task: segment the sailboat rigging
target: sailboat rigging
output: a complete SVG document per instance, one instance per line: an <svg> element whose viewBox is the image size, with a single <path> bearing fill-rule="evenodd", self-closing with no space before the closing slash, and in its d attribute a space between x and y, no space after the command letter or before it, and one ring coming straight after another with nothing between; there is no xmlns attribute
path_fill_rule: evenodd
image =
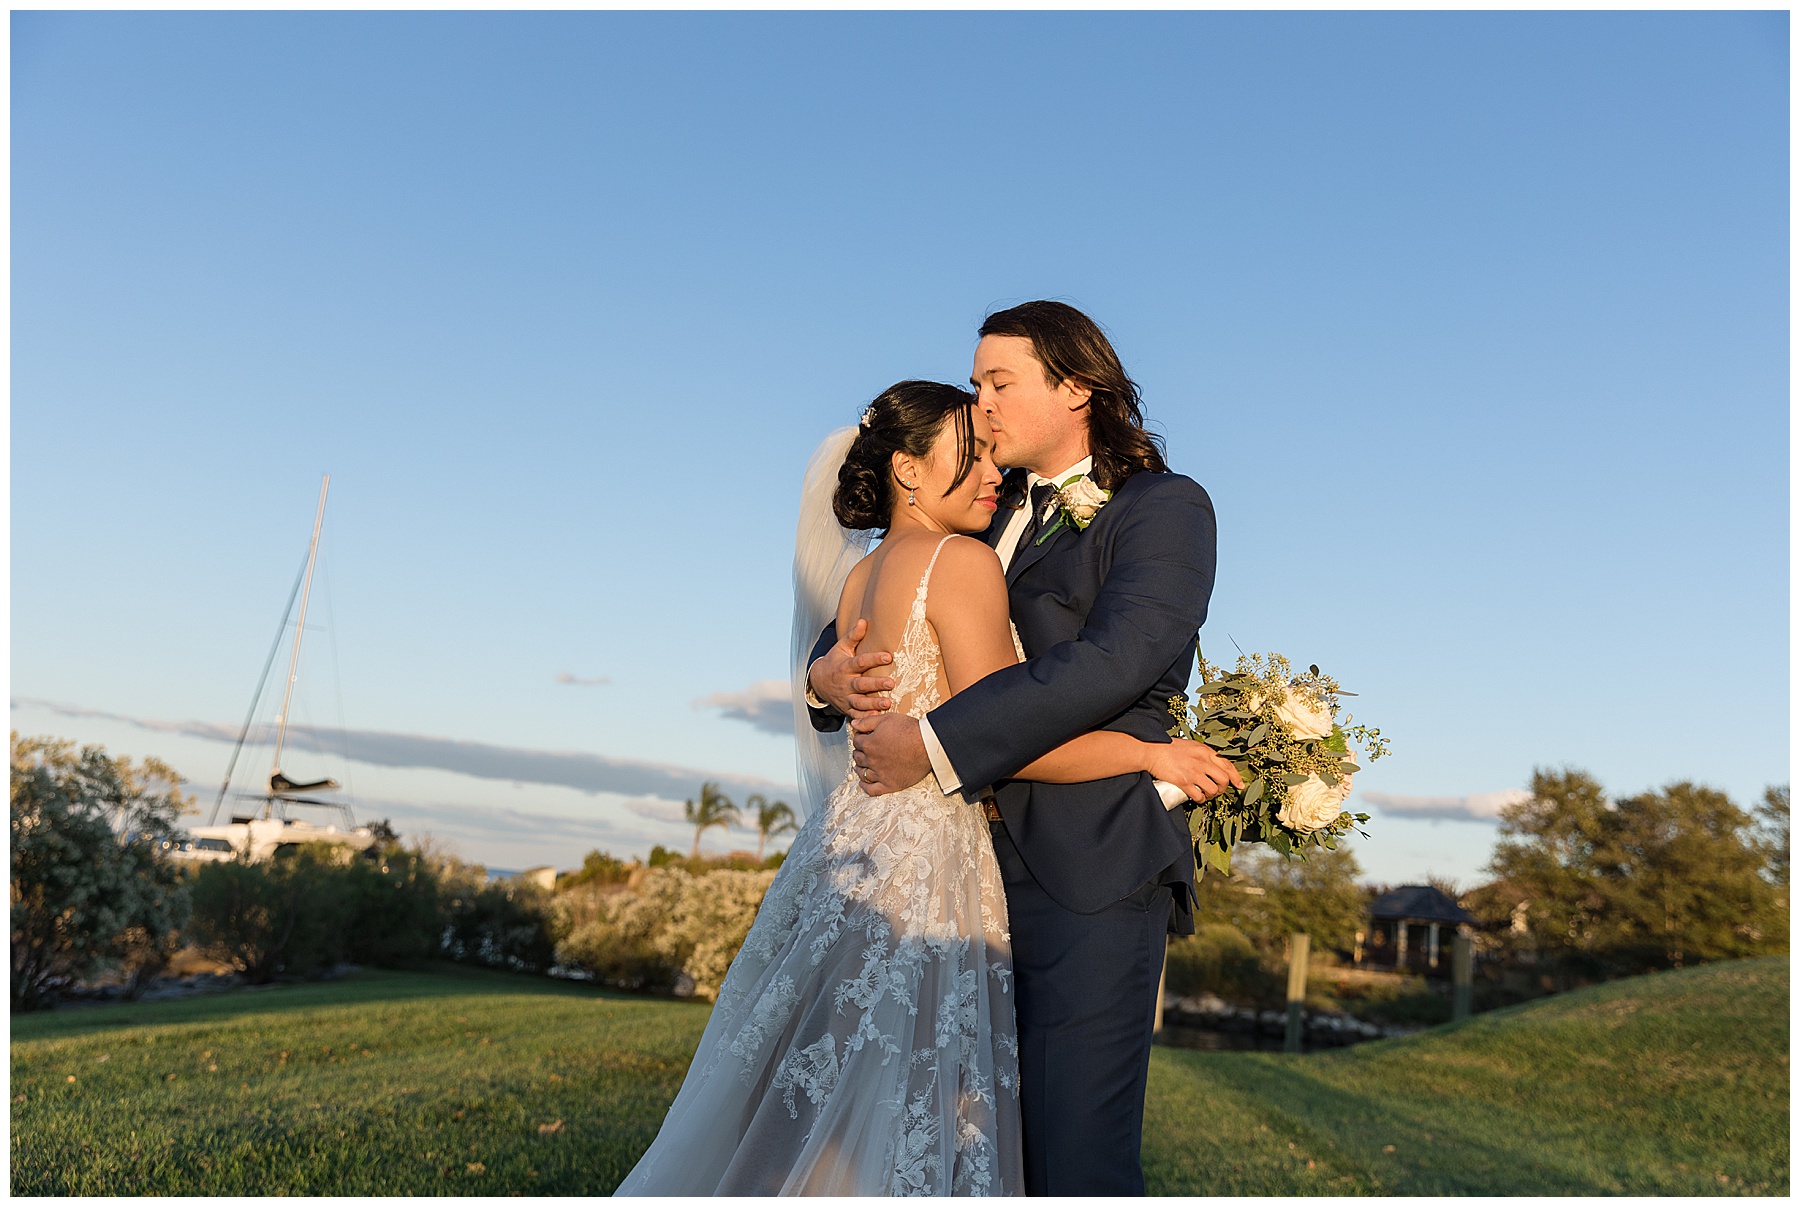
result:
<svg viewBox="0 0 1800 1207"><path fill-rule="evenodd" d="M347 802L311 795L336 791L341 785L329 776L304 781L291 778L282 768L314 574L330 482L329 473L323 479L306 560L288 602L233 751L207 826L192 829L192 842L171 853L201 861L245 857L253 861L266 858L281 848L315 841L365 850L375 839L368 827L358 825ZM236 800L259 802L254 812L232 815L227 825L216 825L219 812L228 796L238 761L245 745L297 597L299 605L280 712L276 718L274 749L266 793L237 793ZM318 825L289 815L293 804L334 810L343 824Z"/></svg>

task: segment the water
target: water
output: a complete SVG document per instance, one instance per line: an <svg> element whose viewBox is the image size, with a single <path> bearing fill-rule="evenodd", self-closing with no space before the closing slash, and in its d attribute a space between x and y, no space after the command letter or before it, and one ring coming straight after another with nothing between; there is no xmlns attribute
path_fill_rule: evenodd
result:
<svg viewBox="0 0 1800 1207"><path fill-rule="evenodd" d="M1227 1031L1166 1021L1163 1029L1154 1037L1157 1044L1175 1048L1209 1051L1283 1051L1284 1038L1266 1036L1259 1033L1240 1031Z"/></svg>

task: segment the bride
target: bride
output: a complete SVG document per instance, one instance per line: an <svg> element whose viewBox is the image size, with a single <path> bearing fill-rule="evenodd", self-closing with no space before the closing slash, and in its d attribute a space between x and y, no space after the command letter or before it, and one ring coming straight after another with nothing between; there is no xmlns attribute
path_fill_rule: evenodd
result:
<svg viewBox="0 0 1800 1207"><path fill-rule="evenodd" d="M687 1076L654 1143L616 1191L623 1195L734 1195L1023 1194L1018 1069L1006 903L981 803L942 793L934 776L893 794L868 797L850 763L848 734L813 735L798 704L804 821L725 980ZM985 675L1024 658L1009 622L1006 586L998 557L979 537L995 518L999 482L987 419L960 387L908 380L883 391L853 427L826 440L807 475L796 555L796 692L804 682L804 652L828 617L813 602L828 592L840 633L865 625L867 648L894 650L894 708L916 718ZM1118 732L1090 732L1022 768L1016 778L1067 783L1144 771L1174 783L1194 782L1195 743L1145 743ZM885 534L866 557L857 534ZM829 758L827 779L809 749Z"/></svg>

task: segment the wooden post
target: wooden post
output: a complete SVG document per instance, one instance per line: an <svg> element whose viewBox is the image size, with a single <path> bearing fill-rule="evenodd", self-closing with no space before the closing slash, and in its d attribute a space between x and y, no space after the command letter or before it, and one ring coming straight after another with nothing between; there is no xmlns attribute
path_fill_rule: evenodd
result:
<svg viewBox="0 0 1800 1207"><path fill-rule="evenodd" d="M1453 941L1453 1020L1459 1022L1467 1019L1471 1014L1473 969L1473 949L1469 936L1459 927Z"/></svg>
<svg viewBox="0 0 1800 1207"><path fill-rule="evenodd" d="M1164 1005L1166 986L1166 978L1168 954L1165 941L1165 953L1154 1006L1153 1023L1153 1034L1160 1033L1164 1026Z"/></svg>
<svg viewBox="0 0 1800 1207"><path fill-rule="evenodd" d="M1306 933L1295 933L1290 937L1287 991L1287 1018L1284 1051L1296 1054L1301 1051L1302 1021L1308 973L1309 937Z"/></svg>

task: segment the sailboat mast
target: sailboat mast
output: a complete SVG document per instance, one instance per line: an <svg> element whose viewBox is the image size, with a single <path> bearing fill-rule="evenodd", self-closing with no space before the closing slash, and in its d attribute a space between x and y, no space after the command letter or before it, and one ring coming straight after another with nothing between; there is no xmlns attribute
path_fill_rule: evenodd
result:
<svg viewBox="0 0 1800 1207"><path fill-rule="evenodd" d="M222 784L207 825L213 825L227 796L238 759L247 740L270 673L279 651L280 638L284 635L302 586L306 565L304 560L290 591L290 595L268 652L262 672L228 764Z"/></svg>
<svg viewBox="0 0 1800 1207"><path fill-rule="evenodd" d="M292 695L297 676L297 670L318 545L329 485L329 473L323 479L305 572L305 577L283 702L278 719L278 728L274 750L272 775L280 772L282 754L288 722Z"/></svg>

